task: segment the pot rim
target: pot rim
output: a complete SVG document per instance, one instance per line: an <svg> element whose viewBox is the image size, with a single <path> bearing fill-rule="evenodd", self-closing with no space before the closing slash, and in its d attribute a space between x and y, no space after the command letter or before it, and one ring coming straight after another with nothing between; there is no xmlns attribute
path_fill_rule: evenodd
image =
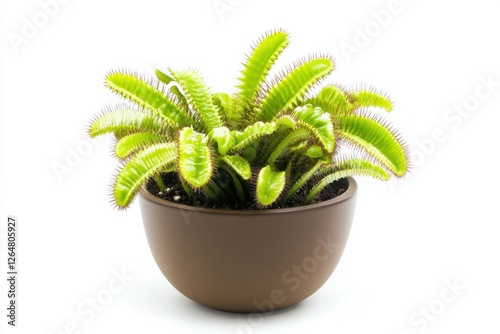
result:
<svg viewBox="0 0 500 334"><path fill-rule="evenodd" d="M142 198L160 205L180 209L180 210L195 211L200 213L213 214L223 214L246 215L260 215L285 213L300 211L311 210L343 202L349 199L356 194L358 186L356 180L351 177L346 177L349 185L345 192L340 195L328 200L317 203L292 207L274 209L252 210L219 209L210 208L206 208L175 203L167 200L162 199L148 192L144 186L140 187L139 192Z"/></svg>

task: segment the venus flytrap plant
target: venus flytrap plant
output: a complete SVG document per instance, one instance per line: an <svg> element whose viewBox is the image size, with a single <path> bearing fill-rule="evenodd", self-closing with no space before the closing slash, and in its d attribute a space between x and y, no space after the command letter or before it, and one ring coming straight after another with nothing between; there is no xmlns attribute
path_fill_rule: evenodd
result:
<svg viewBox="0 0 500 334"><path fill-rule="evenodd" d="M401 138L373 108L391 112L392 104L385 95L369 88L349 90L334 84L317 87L334 69L334 61L329 55L312 56L295 63L274 77L269 77L269 72L280 55L289 44L289 35L280 29L267 34L256 43L244 64L234 94L212 93L199 74L191 70L179 71L171 69L166 72L157 70L155 79L146 79L126 71L113 71L106 77L106 86L131 104L122 108L109 109L92 122L88 132L91 137L112 133L116 136L115 154L124 164L116 178L113 190L114 198L118 207L126 207L131 203L140 187L154 179L161 190L165 189L165 176L172 172L193 204L198 200L213 207L236 208L273 208L299 205L321 200L320 194L337 180L349 176L369 176L384 180L405 175L408 168L406 148ZM341 146L353 149L351 155L337 155Z"/></svg>

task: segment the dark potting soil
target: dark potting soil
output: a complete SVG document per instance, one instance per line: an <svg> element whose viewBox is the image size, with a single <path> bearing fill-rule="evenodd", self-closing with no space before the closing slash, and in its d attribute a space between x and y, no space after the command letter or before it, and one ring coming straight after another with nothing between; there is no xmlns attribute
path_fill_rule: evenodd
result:
<svg viewBox="0 0 500 334"><path fill-rule="evenodd" d="M172 173L162 174L162 179L166 187L162 192L153 178L147 183L146 187L147 191L157 197L172 202L192 206L207 208L233 210L252 210L261 209L256 203L252 201L242 204L236 201L232 202L215 203L200 191L195 193L194 199L188 196L176 174ZM347 180L341 179L330 184L323 189L309 204L319 203L336 197L344 193L348 186ZM270 208L282 208L302 206L304 200L308 192L301 190L291 200L284 205L276 206Z"/></svg>

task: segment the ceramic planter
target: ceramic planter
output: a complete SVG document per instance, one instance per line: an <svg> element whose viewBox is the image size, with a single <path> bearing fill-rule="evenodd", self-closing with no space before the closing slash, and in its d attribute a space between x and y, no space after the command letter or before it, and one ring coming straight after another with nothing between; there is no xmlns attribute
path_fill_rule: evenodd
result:
<svg viewBox="0 0 500 334"><path fill-rule="evenodd" d="M212 308L235 312L271 311L297 303L313 294L326 282L339 262L348 238L355 209L357 185L353 178L342 179L347 189L342 195L328 201L301 207L258 211L245 211L206 209L177 204L160 199L142 189L140 193L140 206L147 239L154 258L162 273L177 290L194 301Z"/></svg>

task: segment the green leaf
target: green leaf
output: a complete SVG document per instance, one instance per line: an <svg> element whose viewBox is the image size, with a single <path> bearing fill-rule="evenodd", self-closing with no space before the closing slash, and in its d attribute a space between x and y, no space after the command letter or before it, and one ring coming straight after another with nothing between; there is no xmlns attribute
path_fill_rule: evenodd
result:
<svg viewBox="0 0 500 334"><path fill-rule="evenodd" d="M226 155L227 151L233 147L235 141L231 131L226 127L222 126L223 127L219 127L212 130L209 135L210 139L214 140L217 142L218 146L218 151L220 155Z"/></svg>
<svg viewBox="0 0 500 334"><path fill-rule="evenodd" d="M194 188L198 188L207 184L211 179L213 168L210 149L208 146L208 137L200 133L198 133L191 128L185 128L180 131L178 140L179 162L179 170L182 176L189 185Z"/></svg>
<svg viewBox="0 0 500 334"><path fill-rule="evenodd" d="M117 132L126 134L138 132L148 132L158 134L165 134L167 127L165 123L153 116L143 112L135 110L115 110L104 114L94 121L89 128L89 136L93 138L104 134Z"/></svg>
<svg viewBox="0 0 500 334"><path fill-rule="evenodd" d="M181 91L176 85L171 85L168 89L169 92L172 96L172 100L183 110L187 112L189 112L189 106L188 102L186 98Z"/></svg>
<svg viewBox="0 0 500 334"><path fill-rule="evenodd" d="M278 145L272 152L269 156L267 160L267 164L273 166L278 158L288 149L292 146L302 141L306 140L312 136L309 130L304 128L299 128L292 131L288 134L286 136Z"/></svg>
<svg viewBox="0 0 500 334"><path fill-rule="evenodd" d="M133 133L122 138L118 141L115 147L115 152L116 156L120 159L124 159L144 149L149 146L165 141L165 137L152 133Z"/></svg>
<svg viewBox="0 0 500 334"><path fill-rule="evenodd" d="M189 102L195 111L200 117L205 125L205 129L209 131L215 128L222 126L221 120L217 110L212 100L212 97L207 86L205 84L200 76L196 72L191 70L183 71L176 71L170 70L171 73L175 80L182 88Z"/></svg>
<svg viewBox="0 0 500 334"><path fill-rule="evenodd" d="M148 109L170 126L174 128L193 123L193 118L173 102L160 91L144 81L131 74L120 72L112 72L106 79L106 86L118 94L142 107Z"/></svg>
<svg viewBox="0 0 500 334"><path fill-rule="evenodd" d="M317 96L308 100L306 102L319 107L323 110L333 115L351 115L356 108L367 107L377 107L382 108L389 112L392 110L392 104L388 97L383 94L370 89L363 88L352 92L343 89L343 88L334 85L330 85L323 88Z"/></svg>
<svg viewBox="0 0 500 334"><path fill-rule="evenodd" d="M162 82L166 85L170 85L168 88L168 92L173 96L169 96L171 99L172 97L176 98L171 100L176 104L183 110L187 112L188 112L188 103L186 98L179 89L176 85L171 85L170 84L175 82L174 78L163 72L158 69L155 72L157 79Z"/></svg>
<svg viewBox="0 0 500 334"><path fill-rule="evenodd" d="M392 103L389 98L380 93L366 89L364 89L351 93L352 97L354 100L354 108L365 107L377 107L385 109L388 112L392 111Z"/></svg>
<svg viewBox="0 0 500 334"><path fill-rule="evenodd" d="M249 162L242 157L238 156L225 156L221 159L227 164L235 171L245 180L246 180L250 179L251 175L251 168Z"/></svg>
<svg viewBox="0 0 500 334"><path fill-rule="evenodd" d="M219 109L219 113L220 115L224 115L224 119L227 119L227 116L230 111L231 107L231 98L228 94L224 93L217 93L212 95L212 100L215 106Z"/></svg>
<svg viewBox="0 0 500 334"><path fill-rule="evenodd" d="M161 71L158 69L156 69L155 72L156 76L158 79L159 80L165 84L170 84L174 79L165 73Z"/></svg>
<svg viewBox="0 0 500 334"><path fill-rule="evenodd" d="M237 118L241 116L241 108L246 105L251 105L257 94L268 73L278 57L282 53L289 43L288 34L279 30L278 31L270 33L262 38L253 49L245 64L241 75L238 79L240 83L237 87L238 91L236 95L238 102L234 104L239 108L232 112L231 118Z"/></svg>
<svg viewBox="0 0 500 334"><path fill-rule="evenodd" d="M293 152L302 156L304 153L304 151L306 151L306 155L310 148L311 148L313 152L314 150L318 149L321 154L321 156L325 154L323 152L322 147L321 147L317 145L311 145L306 142L308 141L299 141L298 144L293 145L289 148L291 152ZM313 159L314 157L309 156Z"/></svg>
<svg viewBox="0 0 500 334"><path fill-rule="evenodd" d="M177 157L177 151L174 143L161 143L150 147L140 152L133 157L124 166L117 176L114 187L114 195L117 205L121 207L127 207L135 196L138 190L148 179L174 162Z"/></svg>
<svg viewBox="0 0 500 334"><path fill-rule="evenodd" d="M272 170L271 166L268 165L260 170L257 181L257 191L256 193L259 204L263 206L268 206L275 202L282 192L284 188L286 179L286 172L277 172Z"/></svg>
<svg viewBox="0 0 500 334"><path fill-rule="evenodd" d="M314 58L295 67L273 86L266 95L261 105L259 119L265 121L270 121L279 113L284 109L291 108L301 99L302 99L309 89L322 78L331 73L334 68L334 61L328 58Z"/></svg>
<svg viewBox="0 0 500 334"><path fill-rule="evenodd" d="M286 129L288 129L292 128L296 126L296 120L292 117L289 115L284 115L276 119L275 123L280 126L281 126Z"/></svg>
<svg viewBox="0 0 500 334"><path fill-rule="evenodd" d="M339 123L339 135L344 138L355 143L367 152L395 174L400 177L406 173L407 169L407 161L404 149L402 144L395 134L394 134L385 126L379 123L379 121L360 115L343 116Z"/></svg>
<svg viewBox="0 0 500 334"><path fill-rule="evenodd" d="M320 160L316 162L316 163L313 167L303 173L298 181L294 183L294 184L290 189L287 194L284 200L285 203L289 201L303 186L307 183L316 172L324 163L324 161Z"/></svg>
<svg viewBox="0 0 500 334"><path fill-rule="evenodd" d="M238 176L231 167L221 164L221 168L227 172L230 176L232 180L234 187L235 188L239 203L244 205L246 202L246 195L239 177Z"/></svg>
<svg viewBox="0 0 500 334"><path fill-rule="evenodd" d="M350 101L350 96L344 90L339 87L332 85L323 88L317 96L307 101L314 106L319 107L324 111L329 113L333 115L340 115L351 114L353 107Z"/></svg>
<svg viewBox="0 0 500 334"><path fill-rule="evenodd" d="M242 149L253 143L257 140L266 135L271 134L279 127L274 123L257 122L245 128L243 132L237 131L233 131L234 145L231 149L231 153Z"/></svg>
<svg viewBox="0 0 500 334"><path fill-rule="evenodd" d="M255 145L251 145L247 146L241 150L241 156L247 160L248 161L253 163L254 161L257 157L258 152L257 151L257 145L253 144Z"/></svg>
<svg viewBox="0 0 500 334"><path fill-rule="evenodd" d="M367 160L361 159L350 159L336 164L331 167L327 167L323 174L326 174L311 190L306 198L305 203L308 203L328 185L337 180L350 176L367 176L383 180L387 180L391 177L384 169Z"/></svg>
<svg viewBox="0 0 500 334"><path fill-rule="evenodd" d="M305 127L315 135L327 153L333 152L335 147L335 141L333 127L330 114L322 111L321 108L313 108L310 104L305 106L298 107L294 110L293 115L296 116L299 124Z"/></svg>
<svg viewBox="0 0 500 334"><path fill-rule="evenodd" d="M317 145L312 145L306 150L305 155L306 155L311 158L316 159L321 158L325 158L325 156L322 147L321 147Z"/></svg>

